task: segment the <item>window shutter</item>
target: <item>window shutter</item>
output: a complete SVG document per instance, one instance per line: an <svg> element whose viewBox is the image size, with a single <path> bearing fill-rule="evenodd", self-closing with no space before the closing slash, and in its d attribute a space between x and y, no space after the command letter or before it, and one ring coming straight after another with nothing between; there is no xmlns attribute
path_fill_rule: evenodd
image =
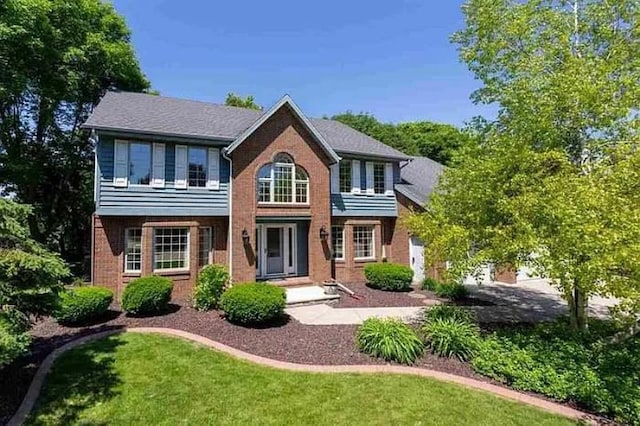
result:
<svg viewBox="0 0 640 426"><path fill-rule="evenodd" d="M394 183L393 168L393 164L391 163L385 163L385 194L388 195L393 195L394 193Z"/></svg>
<svg viewBox="0 0 640 426"><path fill-rule="evenodd" d="M358 160L352 160L352 188L351 192L354 194L360 194L361 190L360 173L360 161Z"/></svg>
<svg viewBox="0 0 640 426"><path fill-rule="evenodd" d="M151 186L158 188L164 188L165 184L165 144L161 143L153 143L153 152L152 177Z"/></svg>
<svg viewBox="0 0 640 426"><path fill-rule="evenodd" d="M366 193L370 195L374 195L374 179L373 172L374 166L372 162L366 162Z"/></svg>
<svg viewBox="0 0 640 426"><path fill-rule="evenodd" d="M331 193L336 194L340 192L339 183L339 163L336 163L330 166L331 184Z"/></svg>
<svg viewBox="0 0 640 426"><path fill-rule="evenodd" d="M116 140L114 146L114 186L119 187L126 187L128 184L129 166L128 151L129 145L127 141Z"/></svg>
<svg viewBox="0 0 640 426"><path fill-rule="evenodd" d="M214 190L218 190L219 188L220 174L219 170L220 162L219 155L220 153L219 148L208 148L208 161L207 184L207 188Z"/></svg>
<svg viewBox="0 0 640 426"><path fill-rule="evenodd" d="M183 189L187 187L187 177L188 165L187 150L187 146L181 145L175 145L175 188Z"/></svg>

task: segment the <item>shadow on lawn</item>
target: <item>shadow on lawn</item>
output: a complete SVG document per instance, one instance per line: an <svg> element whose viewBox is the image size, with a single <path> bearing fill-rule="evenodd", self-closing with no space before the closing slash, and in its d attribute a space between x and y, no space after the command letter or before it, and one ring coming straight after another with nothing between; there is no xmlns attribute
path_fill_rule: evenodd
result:
<svg viewBox="0 0 640 426"><path fill-rule="evenodd" d="M122 382L114 368L116 348L124 343L117 334L76 348L64 354L56 361L52 370L47 378L43 392L35 410L37 417L31 417L31 424L74 424L78 422L80 413L86 409L107 401L118 394L117 387Z"/></svg>

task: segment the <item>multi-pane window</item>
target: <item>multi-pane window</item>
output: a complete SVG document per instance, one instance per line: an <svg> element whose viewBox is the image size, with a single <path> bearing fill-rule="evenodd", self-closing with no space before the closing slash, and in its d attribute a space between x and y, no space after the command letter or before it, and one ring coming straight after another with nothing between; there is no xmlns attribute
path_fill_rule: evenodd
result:
<svg viewBox="0 0 640 426"><path fill-rule="evenodd" d="M357 259L371 259L375 258L374 243L374 233L373 226L354 226L353 229L354 257Z"/></svg>
<svg viewBox="0 0 640 426"><path fill-rule="evenodd" d="M140 272L141 268L142 238L142 228L130 228L125 230L125 272Z"/></svg>
<svg viewBox="0 0 640 426"><path fill-rule="evenodd" d="M263 203L289 203L308 204L309 200L309 179L307 173L301 168L295 165L291 159L287 154L278 154L275 158L275 162L264 166L259 171L257 177L257 194L258 202Z"/></svg>
<svg viewBox="0 0 640 426"><path fill-rule="evenodd" d="M147 185L150 183L151 169L151 144L147 143L131 142L129 145L129 183L135 185Z"/></svg>
<svg viewBox="0 0 640 426"><path fill-rule="evenodd" d="M189 242L189 233L188 228L154 228L154 270L177 269L187 269L189 264Z"/></svg>
<svg viewBox="0 0 640 426"><path fill-rule="evenodd" d="M332 254L334 259L344 259L344 226L332 226L331 229Z"/></svg>
<svg viewBox="0 0 640 426"><path fill-rule="evenodd" d="M199 267L202 267L211 263L212 236L212 227L200 227L199 230Z"/></svg>
<svg viewBox="0 0 640 426"><path fill-rule="evenodd" d="M385 164L381 163L374 163L373 168L373 179L374 193L379 194L385 194Z"/></svg>
<svg viewBox="0 0 640 426"><path fill-rule="evenodd" d="M207 151L205 148L195 147L189 147L188 152L188 168L189 178L188 185L191 187L205 187L207 180L206 172L207 162Z"/></svg>
<svg viewBox="0 0 640 426"><path fill-rule="evenodd" d="M344 161L340 161L339 166L339 192L351 192L352 186L352 163L349 159Z"/></svg>

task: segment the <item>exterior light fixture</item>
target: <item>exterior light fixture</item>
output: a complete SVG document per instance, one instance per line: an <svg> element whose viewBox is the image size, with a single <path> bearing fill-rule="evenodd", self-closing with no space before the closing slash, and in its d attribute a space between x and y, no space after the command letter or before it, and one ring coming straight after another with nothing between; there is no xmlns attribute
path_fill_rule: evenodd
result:
<svg viewBox="0 0 640 426"><path fill-rule="evenodd" d="M250 240L250 236L248 232L245 227L242 232L242 239L244 244L247 245L249 244Z"/></svg>
<svg viewBox="0 0 640 426"><path fill-rule="evenodd" d="M325 226L323 225L320 229L320 234L319 232L320 238L321 240L326 241L329 235L329 234Z"/></svg>

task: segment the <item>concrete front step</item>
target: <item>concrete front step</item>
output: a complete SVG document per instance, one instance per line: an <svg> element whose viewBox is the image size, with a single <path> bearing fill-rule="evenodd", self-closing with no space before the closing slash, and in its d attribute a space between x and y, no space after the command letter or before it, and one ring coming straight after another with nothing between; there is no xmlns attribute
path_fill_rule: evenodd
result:
<svg viewBox="0 0 640 426"><path fill-rule="evenodd" d="M294 305L318 302L324 302L341 298L339 294L331 295L325 294L323 287L314 285L312 286L294 287L286 288L286 293L287 305Z"/></svg>

